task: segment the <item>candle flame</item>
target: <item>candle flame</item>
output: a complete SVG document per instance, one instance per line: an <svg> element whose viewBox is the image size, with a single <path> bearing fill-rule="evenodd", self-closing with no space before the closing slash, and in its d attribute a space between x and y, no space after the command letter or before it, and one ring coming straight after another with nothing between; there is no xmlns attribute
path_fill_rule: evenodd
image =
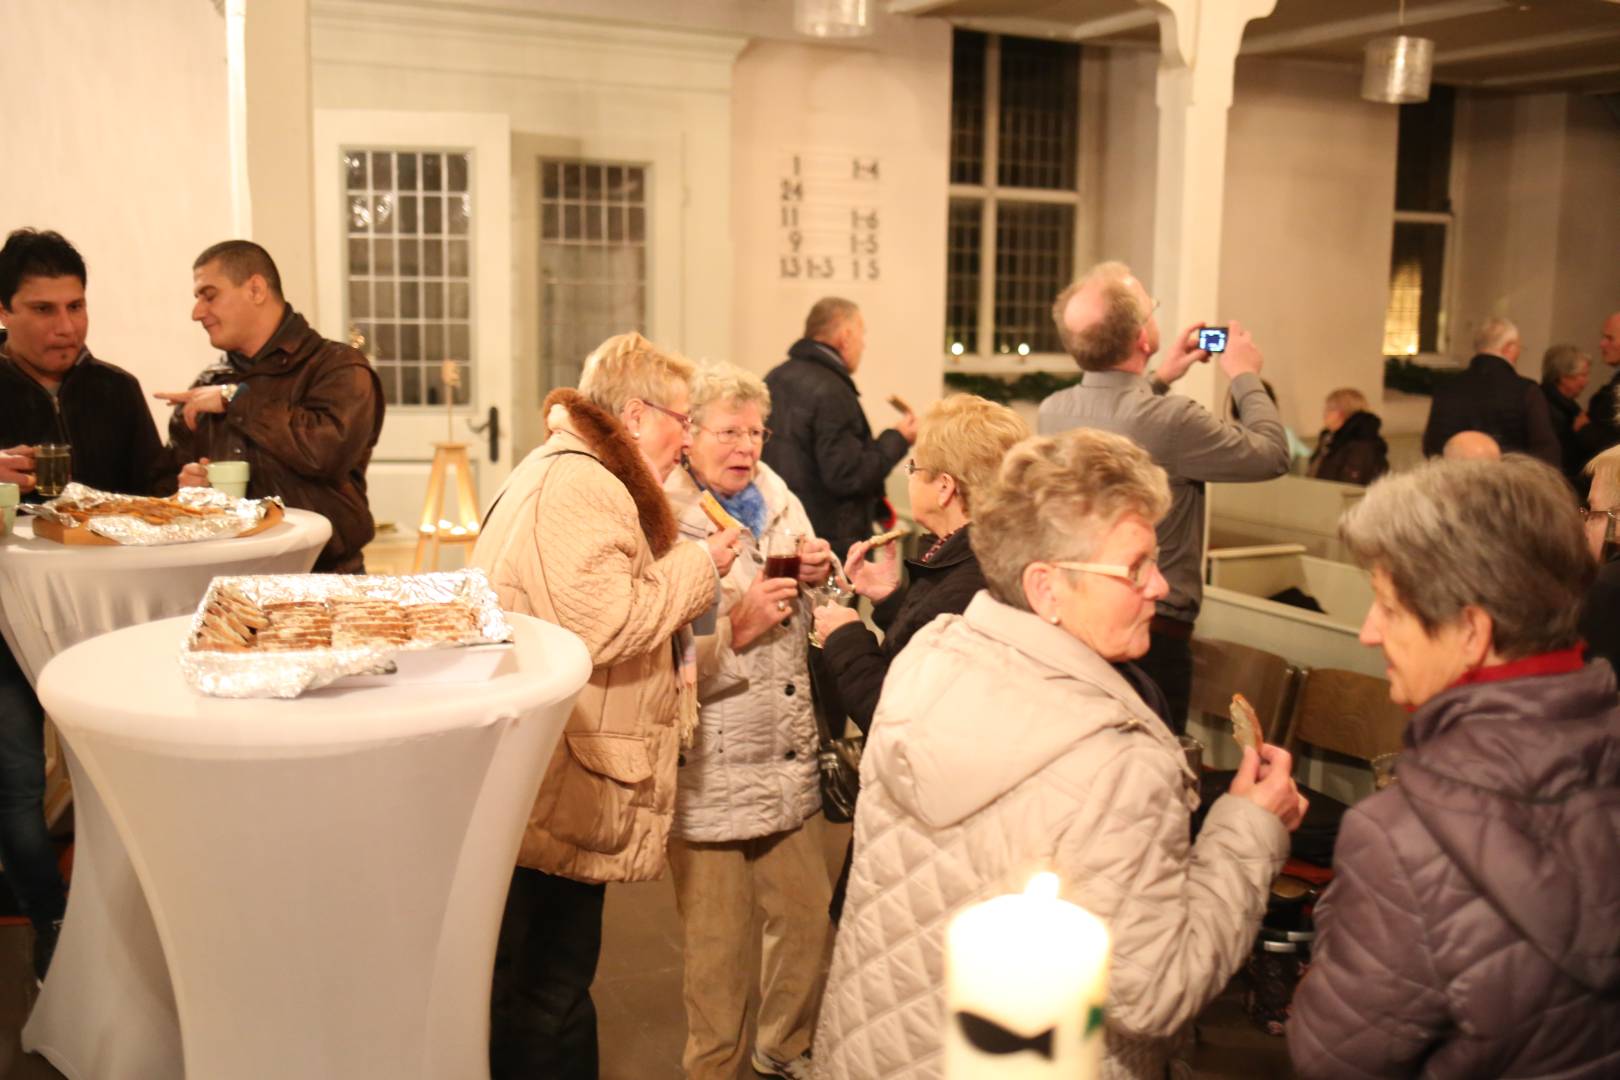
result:
<svg viewBox="0 0 1620 1080"><path fill-rule="evenodd" d="M1060 885L1057 875L1051 872L1041 872L1036 874L1031 878L1024 891L1024 895L1043 899L1054 900L1058 897Z"/></svg>

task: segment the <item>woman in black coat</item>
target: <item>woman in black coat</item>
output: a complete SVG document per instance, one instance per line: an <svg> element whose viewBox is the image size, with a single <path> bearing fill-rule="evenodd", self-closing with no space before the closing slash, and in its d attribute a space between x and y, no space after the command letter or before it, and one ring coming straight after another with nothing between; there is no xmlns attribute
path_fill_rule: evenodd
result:
<svg viewBox="0 0 1620 1080"><path fill-rule="evenodd" d="M864 735L869 729L889 665L916 632L939 615L960 614L985 583L970 543L971 492L992 482L1009 448L1031 434L1026 423L1011 410L974 395L956 395L939 402L922 417L913 457L906 463L912 517L927 530L918 558L906 560L908 582L902 585L897 544L885 544L870 561L871 541L859 541L850 547L844 567L856 592L873 602L873 620L885 631L881 642L852 609L827 604L814 612L816 634L825 642L818 663L833 683L845 709ZM849 865L848 851L830 910L835 921L841 911Z"/></svg>

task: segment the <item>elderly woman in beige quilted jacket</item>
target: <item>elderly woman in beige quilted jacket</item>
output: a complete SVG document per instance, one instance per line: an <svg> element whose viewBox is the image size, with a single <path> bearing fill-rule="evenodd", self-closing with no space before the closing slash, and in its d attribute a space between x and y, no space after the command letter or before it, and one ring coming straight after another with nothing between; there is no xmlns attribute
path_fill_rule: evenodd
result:
<svg viewBox="0 0 1620 1080"><path fill-rule="evenodd" d="M504 608L553 621L583 638L595 664L545 774L522 843L498 942L492 1009L492 1073L494 1077L596 1077L595 1015L589 992L598 958L605 882L651 880L662 874L675 797L675 775L682 714L682 629L714 605L719 573L729 570L738 534L732 529L699 542L682 541L661 486L689 443L688 385L693 366L631 332L607 340L588 358L578 391L555 390L543 404L550 437L513 471L492 506L470 561L487 572ZM689 718L695 722L695 691L684 690Z"/></svg>
<svg viewBox="0 0 1620 1080"><path fill-rule="evenodd" d="M814 1048L818 1074L842 1080L942 1076L944 1067L944 930L954 913L988 897L1020 890L1037 870L1056 871L1066 897L1102 918L1110 930L1112 947L1104 1077L1163 1078L1181 1029L1221 989L1248 953L1304 803L1289 776L1290 757L1281 749L1247 750L1230 792L1214 803L1196 843L1189 843L1189 813L1197 803L1197 783L1175 738L1143 694L1162 704L1162 696L1129 661L1146 652L1155 600L1168 590L1156 563L1155 523L1169 506L1166 477L1138 446L1119 436L1083 429L1019 443L977 510L972 543L988 584L961 616L943 616L918 633L890 668L863 759L853 870Z"/></svg>
<svg viewBox="0 0 1620 1080"><path fill-rule="evenodd" d="M830 878L819 831L809 826L820 807L816 729L807 664L810 604L800 596L800 585L825 582L831 568L830 546L814 535L804 507L779 476L759 460L772 400L762 379L729 364L705 364L693 381L694 432L689 471L676 469L665 486L685 534L703 537L715 529L698 505L701 483L745 526L740 553L723 581L720 613L713 633L698 638L701 710L697 736L681 760L670 862L684 934L684 996L689 1030L682 1062L686 1080L734 1080L750 1048L746 1016L751 987L758 986L760 999L751 1065L758 1075L806 1076L829 929ZM762 536L775 527L803 536L799 578L765 577ZM758 950L753 947L756 912L763 929Z"/></svg>

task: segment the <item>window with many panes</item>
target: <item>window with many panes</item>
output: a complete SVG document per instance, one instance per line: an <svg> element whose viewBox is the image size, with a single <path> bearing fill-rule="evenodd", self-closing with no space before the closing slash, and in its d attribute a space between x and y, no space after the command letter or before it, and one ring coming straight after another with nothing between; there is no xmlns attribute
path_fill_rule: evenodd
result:
<svg viewBox="0 0 1620 1080"><path fill-rule="evenodd" d="M605 338L624 331L646 329L646 304L648 213L647 167L640 165L572 159L540 159L540 263L541 361L551 386L576 386L585 357Z"/></svg>
<svg viewBox="0 0 1620 1080"><path fill-rule="evenodd" d="M439 405L447 400L442 366L453 359L462 369L458 384L449 391L458 405L471 402L471 298L473 275L470 246L473 209L470 187L471 154L452 152L346 148L342 151L346 182L346 250L345 273L346 325L365 338L364 351L371 357L390 406Z"/></svg>
<svg viewBox="0 0 1620 1080"><path fill-rule="evenodd" d="M956 30L954 35L945 350L958 358L1062 353L1050 315L1051 300L1073 279L1078 207L1080 52L1078 45Z"/></svg>
<svg viewBox="0 0 1620 1080"><path fill-rule="evenodd" d="M1427 102L1400 106L1396 182L1396 207L1384 337L1385 356L1402 357L1442 353L1446 348L1445 306L1448 246L1454 221L1450 193L1450 179L1455 107L1454 90L1435 85Z"/></svg>

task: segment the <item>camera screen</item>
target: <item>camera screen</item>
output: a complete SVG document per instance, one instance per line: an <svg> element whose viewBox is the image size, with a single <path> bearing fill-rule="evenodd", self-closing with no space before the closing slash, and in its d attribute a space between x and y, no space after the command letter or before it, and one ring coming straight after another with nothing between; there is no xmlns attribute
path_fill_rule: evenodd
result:
<svg viewBox="0 0 1620 1080"><path fill-rule="evenodd" d="M1198 348L1212 353L1224 351L1227 345L1228 334L1226 328L1206 328L1199 331Z"/></svg>

